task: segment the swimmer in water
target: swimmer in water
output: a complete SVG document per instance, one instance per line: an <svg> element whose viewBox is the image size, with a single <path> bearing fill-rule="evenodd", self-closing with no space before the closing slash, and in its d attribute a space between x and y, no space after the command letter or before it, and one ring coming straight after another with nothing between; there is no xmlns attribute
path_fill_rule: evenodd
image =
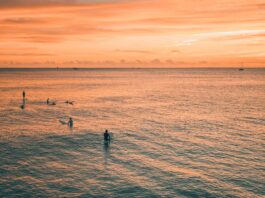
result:
<svg viewBox="0 0 265 198"><path fill-rule="evenodd" d="M73 120L70 116L68 123L68 125L71 129L73 126Z"/></svg>
<svg viewBox="0 0 265 198"><path fill-rule="evenodd" d="M67 104L69 104L74 105L74 101L70 101L68 100L64 102Z"/></svg>

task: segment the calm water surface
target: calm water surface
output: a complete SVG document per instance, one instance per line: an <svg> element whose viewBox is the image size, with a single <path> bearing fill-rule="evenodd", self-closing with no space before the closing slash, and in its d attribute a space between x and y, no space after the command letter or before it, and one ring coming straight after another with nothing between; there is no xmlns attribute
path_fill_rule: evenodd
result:
<svg viewBox="0 0 265 198"><path fill-rule="evenodd" d="M261 197L265 196L265 69L240 71L233 69L194 69L118 70L53 71L49 70L23 70L0 70L0 197ZM106 128L112 132L113 139L110 145L103 145L102 134ZM67 121L70 115L74 120L74 128L70 129L65 125L61 124L59 120ZM20 109L23 89L27 99L25 110ZM50 106L46 104L47 97L57 102L57 106ZM66 99L75 101L74 105L65 104Z"/></svg>

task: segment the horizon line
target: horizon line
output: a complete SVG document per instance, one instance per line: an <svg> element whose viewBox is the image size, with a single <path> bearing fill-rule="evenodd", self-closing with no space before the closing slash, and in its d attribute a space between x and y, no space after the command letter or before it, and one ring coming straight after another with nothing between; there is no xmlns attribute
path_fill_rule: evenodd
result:
<svg viewBox="0 0 265 198"><path fill-rule="evenodd" d="M12 69L10 70L23 69L37 69L35 70L42 69L49 69L60 70L64 69L73 70L92 69L131 69L265 69L265 66L257 67L237 66L239 67L232 66L214 67L194 67L190 66L192 67L37 67L0 67L0 70L5 70Z"/></svg>

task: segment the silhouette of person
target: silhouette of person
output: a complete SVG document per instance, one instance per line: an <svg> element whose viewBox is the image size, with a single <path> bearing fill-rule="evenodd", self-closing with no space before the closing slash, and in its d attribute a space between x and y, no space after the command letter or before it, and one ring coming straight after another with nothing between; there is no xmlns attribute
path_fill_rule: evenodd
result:
<svg viewBox="0 0 265 198"><path fill-rule="evenodd" d="M70 101L69 100L65 101L66 104L70 104L73 105L74 101Z"/></svg>
<svg viewBox="0 0 265 198"><path fill-rule="evenodd" d="M47 102L48 105L50 101L49 102L49 97L46 102Z"/></svg>
<svg viewBox="0 0 265 198"><path fill-rule="evenodd" d="M26 95L25 91L22 92L23 101L23 105L25 105L25 101L26 97L25 99Z"/></svg>
<svg viewBox="0 0 265 198"><path fill-rule="evenodd" d="M109 134L107 129L106 128L104 135L104 141L106 142L110 142L110 134Z"/></svg>
<svg viewBox="0 0 265 198"><path fill-rule="evenodd" d="M73 120L70 116L68 123L69 127L71 127L72 129L73 125Z"/></svg>

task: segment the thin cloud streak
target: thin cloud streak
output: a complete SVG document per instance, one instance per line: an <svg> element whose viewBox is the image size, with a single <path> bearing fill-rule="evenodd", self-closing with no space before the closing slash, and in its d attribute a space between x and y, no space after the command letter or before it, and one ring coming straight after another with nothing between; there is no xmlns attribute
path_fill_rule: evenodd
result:
<svg viewBox="0 0 265 198"><path fill-rule="evenodd" d="M0 56L31 56L29 57L34 56L54 56L54 54L48 53L0 53Z"/></svg>
<svg viewBox="0 0 265 198"><path fill-rule="evenodd" d="M53 6L63 6L82 5L89 4L108 3L121 2L124 0L44 0L46 1L40 0L0 0L0 7L3 8L9 8L28 7L39 7L44 6L42 7Z"/></svg>
<svg viewBox="0 0 265 198"><path fill-rule="evenodd" d="M124 50L119 49L115 50L115 52L128 53L134 53L139 54L137 53L142 54L152 54L155 52L144 50Z"/></svg>

